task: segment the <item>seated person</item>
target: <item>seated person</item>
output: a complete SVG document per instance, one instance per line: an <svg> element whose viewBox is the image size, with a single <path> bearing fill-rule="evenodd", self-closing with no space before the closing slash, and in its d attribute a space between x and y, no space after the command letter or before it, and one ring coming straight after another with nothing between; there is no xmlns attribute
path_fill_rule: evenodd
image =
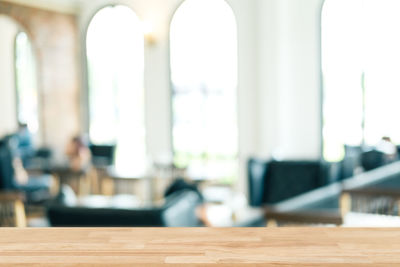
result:
<svg viewBox="0 0 400 267"><path fill-rule="evenodd" d="M21 159L24 166L28 166L29 160L33 157L35 153L35 149L33 144L32 135L29 130L27 124L23 123L19 123L17 132L15 135L17 143L17 149L18 155Z"/></svg>
<svg viewBox="0 0 400 267"><path fill-rule="evenodd" d="M17 142L16 141L15 136L9 136L0 141L0 190L9 191L19 190L26 193L28 202L40 202L50 197L51 176L47 175L29 176L23 166L22 161L18 154L16 147Z"/></svg>
<svg viewBox="0 0 400 267"><path fill-rule="evenodd" d="M398 155L397 154L397 149L396 145L392 142L391 138L387 136L384 136L376 146L376 149L379 151L384 153L388 161L392 161L397 159Z"/></svg>
<svg viewBox="0 0 400 267"><path fill-rule="evenodd" d="M88 147L83 140L84 139L80 136L76 136L71 139L71 140L67 145L66 150L66 154L69 160L69 167L74 171L80 171L85 169L90 165L91 157L91 153Z"/></svg>

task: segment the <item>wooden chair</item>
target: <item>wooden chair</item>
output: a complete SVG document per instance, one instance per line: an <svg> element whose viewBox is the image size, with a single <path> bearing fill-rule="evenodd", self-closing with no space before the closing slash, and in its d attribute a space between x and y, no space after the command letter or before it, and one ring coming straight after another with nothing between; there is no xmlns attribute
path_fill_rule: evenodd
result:
<svg viewBox="0 0 400 267"><path fill-rule="evenodd" d="M347 189L342 192L340 203L341 211L342 216L349 212L355 212L371 214L375 214L396 216L400 216L400 188L384 188L368 187L366 188L359 188Z"/></svg>
<svg viewBox="0 0 400 267"><path fill-rule="evenodd" d="M317 225L315 226L324 225L341 225L343 222L343 220L339 213L320 210L322 211L305 211L307 210L299 211L278 211L271 209L266 208L265 213L267 220L267 227L284 226L308 226Z"/></svg>
<svg viewBox="0 0 400 267"><path fill-rule="evenodd" d="M51 172L53 176L58 182L57 183L59 188L62 184L66 184L70 186L74 191L77 195L85 195L89 194L89 190L90 176L88 175L88 171L84 170L81 170L77 171L73 170L68 167L60 166L62 167L54 167L51 171Z"/></svg>
<svg viewBox="0 0 400 267"><path fill-rule="evenodd" d="M24 196L22 193L12 192L0 192L0 227L26 227L27 223L26 224L26 219L24 207Z"/></svg>

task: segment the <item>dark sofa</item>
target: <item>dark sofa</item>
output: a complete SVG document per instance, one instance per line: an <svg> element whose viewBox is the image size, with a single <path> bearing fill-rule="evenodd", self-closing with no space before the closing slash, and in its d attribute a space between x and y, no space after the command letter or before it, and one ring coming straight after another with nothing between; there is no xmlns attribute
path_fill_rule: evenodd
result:
<svg viewBox="0 0 400 267"><path fill-rule="evenodd" d="M329 183L329 167L325 162L319 161L268 161L260 159L252 158L248 161L248 173L249 187L250 205L255 206L261 206L265 204L272 204L301 194L325 185Z"/></svg>
<svg viewBox="0 0 400 267"><path fill-rule="evenodd" d="M266 215L268 220L282 220L291 223L328 224L337 224L339 225L343 223L343 219L341 215L340 204L340 198L342 193L349 190L360 189L366 189L371 188L377 190L379 189L384 190L390 189L392 192L400 189L400 162L396 162L383 166L367 172L362 173L345 180L333 183L305 193L268 206ZM363 199L363 205L367 204L366 199ZM382 201L374 204L386 204ZM386 197L382 195L378 197Z"/></svg>
<svg viewBox="0 0 400 267"><path fill-rule="evenodd" d="M159 227L167 226L168 227L190 227L201 226L196 214L196 209L202 200L197 192L190 190L180 190L166 197L164 205L157 207L152 207L132 209L112 208L97 208L66 205L66 203L60 202L52 202L47 205L47 215L50 222L51 226L86 227L140 227L144 226Z"/></svg>

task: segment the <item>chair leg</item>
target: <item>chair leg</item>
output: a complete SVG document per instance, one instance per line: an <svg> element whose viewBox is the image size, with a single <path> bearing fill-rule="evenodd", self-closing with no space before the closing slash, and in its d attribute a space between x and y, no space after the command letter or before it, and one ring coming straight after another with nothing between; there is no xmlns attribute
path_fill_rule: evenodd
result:
<svg viewBox="0 0 400 267"><path fill-rule="evenodd" d="M59 193L60 189L60 177L58 175L54 174L52 174L51 177L52 181L50 189L50 193L52 196L56 196Z"/></svg>
<svg viewBox="0 0 400 267"><path fill-rule="evenodd" d="M16 228L17 227L26 227L27 225L26 218L23 201L18 200L14 202L15 221Z"/></svg>
<svg viewBox="0 0 400 267"><path fill-rule="evenodd" d="M340 210L342 218L344 218L345 217L347 213L351 211L351 198L350 194L346 193L343 193L340 198Z"/></svg>
<svg viewBox="0 0 400 267"><path fill-rule="evenodd" d="M114 193L114 186L113 179L103 177L101 180L101 193L104 195L113 195Z"/></svg>
<svg viewBox="0 0 400 267"><path fill-rule="evenodd" d="M273 219L269 219L268 221L267 219L267 227L278 227L278 225L277 221Z"/></svg>

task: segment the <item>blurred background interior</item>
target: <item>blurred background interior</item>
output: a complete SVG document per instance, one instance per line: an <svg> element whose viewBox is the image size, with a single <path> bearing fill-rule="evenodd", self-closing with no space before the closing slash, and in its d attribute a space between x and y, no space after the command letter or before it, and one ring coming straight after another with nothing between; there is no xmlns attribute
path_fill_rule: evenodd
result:
<svg viewBox="0 0 400 267"><path fill-rule="evenodd" d="M0 225L21 227L72 226L233 226L269 227L299 225L314 226L400 226L400 104L400 35L396 34L400 26L400 0L41 0L0 0Z"/></svg>

